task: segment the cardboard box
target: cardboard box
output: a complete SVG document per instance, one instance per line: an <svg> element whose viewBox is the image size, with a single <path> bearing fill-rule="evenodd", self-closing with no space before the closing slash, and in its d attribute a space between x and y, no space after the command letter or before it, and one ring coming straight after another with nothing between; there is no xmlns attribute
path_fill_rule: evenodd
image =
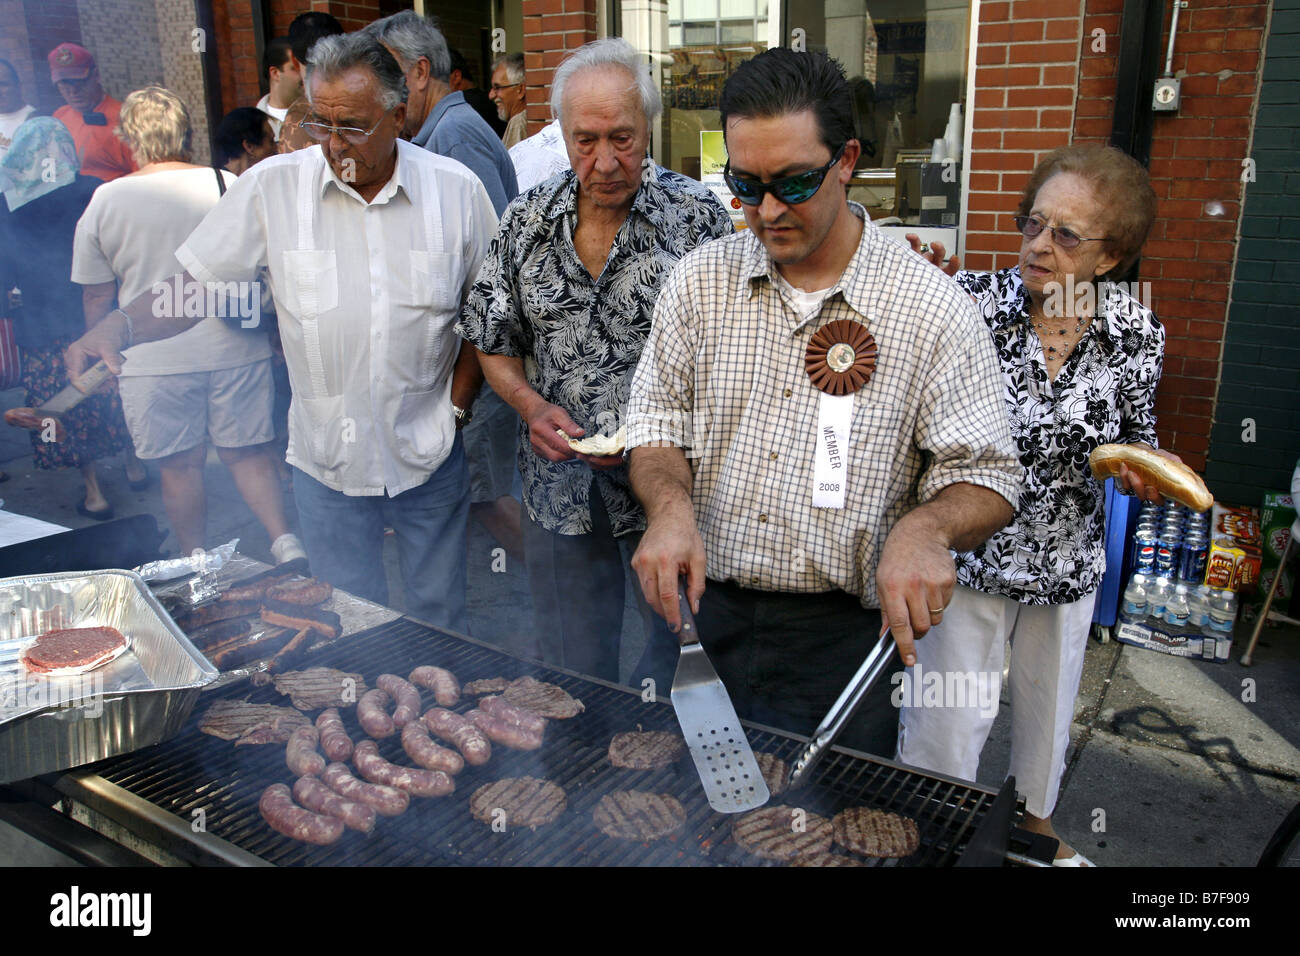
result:
<svg viewBox="0 0 1300 956"><path fill-rule="evenodd" d="M1272 492L1265 495L1260 511L1261 555L1261 567L1257 591L1243 604L1243 618L1248 621L1254 620L1260 612L1274 577L1278 575L1280 562L1291 536L1291 527L1295 520L1297 512L1292 496L1281 492ZM1295 568L1289 563L1281 572L1281 576L1272 607L1285 611L1295 592Z"/></svg>
<svg viewBox="0 0 1300 956"><path fill-rule="evenodd" d="M1207 557L1205 583L1217 588L1251 592L1257 587L1261 570L1262 553L1260 545L1260 517L1256 509L1225 506L1216 503L1213 508L1210 526L1209 552Z"/></svg>
<svg viewBox="0 0 1300 956"><path fill-rule="evenodd" d="M1137 624L1121 620L1112 635L1120 642L1170 655L1224 663L1229 659L1232 644L1231 635L1226 634L1213 638L1188 630L1175 631L1153 627L1150 621Z"/></svg>

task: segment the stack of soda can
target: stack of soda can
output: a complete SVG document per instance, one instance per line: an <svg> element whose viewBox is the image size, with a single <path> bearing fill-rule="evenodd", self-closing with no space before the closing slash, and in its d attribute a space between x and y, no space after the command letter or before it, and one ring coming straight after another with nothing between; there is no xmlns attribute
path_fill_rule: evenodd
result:
<svg viewBox="0 0 1300 956"><path fill-rule="evenodd" d="M1209 512L1197 513L1171 501L1161 507L1147 502L1142 507L1134 537L1131 565L1134 571L1191 585L1203 583L1209 547Z"/></svg>

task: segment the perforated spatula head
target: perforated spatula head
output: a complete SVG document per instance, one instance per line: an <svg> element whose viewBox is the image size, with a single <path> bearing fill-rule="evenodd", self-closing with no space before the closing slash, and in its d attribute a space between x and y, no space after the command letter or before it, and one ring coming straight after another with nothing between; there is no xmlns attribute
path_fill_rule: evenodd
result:
<svg viewBox="0 0 1300 956"><path fill-rule="evenodd" d="M679 636L681 651L671 691L671 699L686 742L710 806L718 813L735 813L755 809L768 801L770 794L730 698L699 641L697 629L686 598L684 584L679 580L678 597L682 626Z"/></svg>

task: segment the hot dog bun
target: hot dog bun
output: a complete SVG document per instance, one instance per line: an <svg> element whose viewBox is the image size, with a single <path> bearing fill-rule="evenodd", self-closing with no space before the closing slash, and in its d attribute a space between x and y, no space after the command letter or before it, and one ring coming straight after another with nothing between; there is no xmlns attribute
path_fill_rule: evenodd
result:
<svg viewBox="0 0 1300 956"><path fill-rule="evenodd" d="M1167 459L1141 446L1117 444L1102 444L1090 454L1090 463L1093 474L1100 480L1118 476L1121 464L1125 465L1148 486L1154 486L1163 497L1176 501L1197 512L1205 512L1213 506L1214 499L1199 476L1184 464Z"/></svg>

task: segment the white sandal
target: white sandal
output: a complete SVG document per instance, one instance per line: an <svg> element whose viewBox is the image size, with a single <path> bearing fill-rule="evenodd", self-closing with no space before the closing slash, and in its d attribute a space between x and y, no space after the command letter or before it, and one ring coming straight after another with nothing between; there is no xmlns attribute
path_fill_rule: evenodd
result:
<svg viewBox="0 0 1300 956"><path fill-rule="evenodd" d="M1051 865L1061 867L1087 867L1092 868L1097 866L1082 854L1076 851L1072 856L1054 859Z"/></svg>

